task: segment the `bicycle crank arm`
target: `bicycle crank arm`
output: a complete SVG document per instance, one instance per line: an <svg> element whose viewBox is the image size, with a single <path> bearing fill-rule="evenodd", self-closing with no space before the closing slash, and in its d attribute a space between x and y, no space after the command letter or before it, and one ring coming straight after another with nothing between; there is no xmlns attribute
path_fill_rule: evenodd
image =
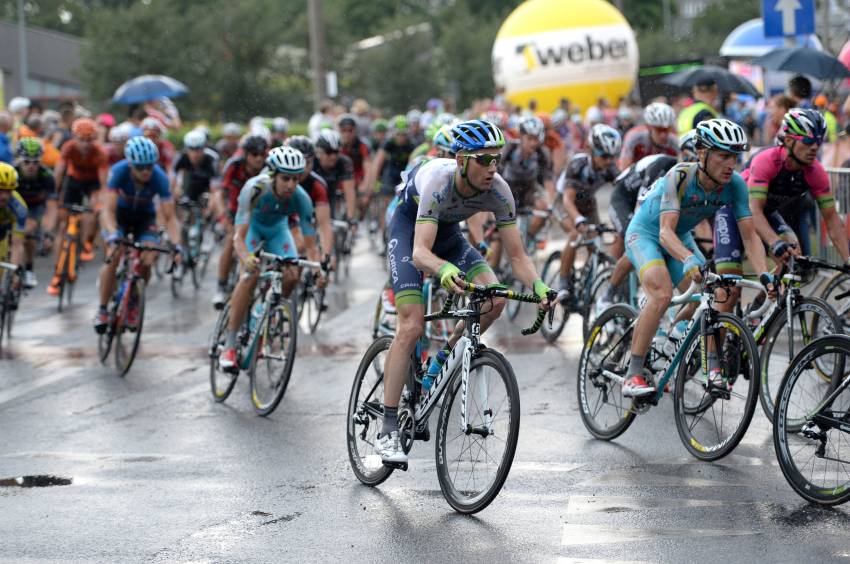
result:
<svg viewBox="0 0 850 564"><path fill-rule="evenodd" d="M602 372L603 376L621 384L621 385L625 383L625 378L615 373L608 370L603 369Z"/></svg>

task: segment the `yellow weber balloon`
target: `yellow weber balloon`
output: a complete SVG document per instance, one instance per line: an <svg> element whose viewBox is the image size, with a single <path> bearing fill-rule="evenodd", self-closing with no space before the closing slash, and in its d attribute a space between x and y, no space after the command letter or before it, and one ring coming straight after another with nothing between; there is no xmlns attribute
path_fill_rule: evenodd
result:
<svg viewBox="0 0 850 564"><path fill-rule="evenodd" d="M532 98L537 101L539 111L550 111L557 107L561 98L567 98L584 110L594 104L599 97L605 97L613 104L630 92L637 75L639 60L638 49L633 30L624 17L614 6L603 0L529 0L515 9L504 22L497 34L492 53L495 85L503 88L509 101L524 108Z"/></svg>

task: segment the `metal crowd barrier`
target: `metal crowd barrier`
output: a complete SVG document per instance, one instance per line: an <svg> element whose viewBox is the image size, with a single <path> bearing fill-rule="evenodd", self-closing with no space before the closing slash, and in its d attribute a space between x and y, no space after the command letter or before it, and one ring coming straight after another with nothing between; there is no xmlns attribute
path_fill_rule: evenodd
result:
<svg viewBox="0 0 850 564"><path fill-rule="evenodd" d="M829 176L830 184L836 200L836 207L846 226L850 209L850 168L835 168L827 167L826 170ZM822 220L818 215L818 221L815 222L815 238L813 242L817 245L817 255L822 259L840 263L841 259L829 238Z"/></svg>

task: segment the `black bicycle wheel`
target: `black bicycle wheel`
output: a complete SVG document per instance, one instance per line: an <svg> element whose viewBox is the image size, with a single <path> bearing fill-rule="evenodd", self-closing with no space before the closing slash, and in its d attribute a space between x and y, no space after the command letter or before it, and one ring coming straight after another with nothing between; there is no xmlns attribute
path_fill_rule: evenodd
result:
<svg viewBox="0 0 850 564"><path fill-rule="evenodd" d="M310 295L309 303L307 312L307 316L309 331L311 334L316 332L323 311L325 307L325 289L323 288L314 287Z"/></svg>
<svg viewBox="0 0 850 564"><path fill-rule="evenodd" d="M8 271L2 270L2 284L0 284L0 346L2 344L5 333L6 319L9 314L9 291L11 275Z"/></svg>
<svg viewBox="0 0 850 564"><path fill-rule="evenodd" d="M75 285L75 281L69 279L64 281L60 287L60 294L64 292L65 302L66 307L70 307L72 303L74 289Z"/></svg>
<svg viewBox="0 0 850 564"><path fill-rule="evenodd" d="M238 378L238 370L234 373L229 373L222 370L219 365L219 356L224 348L227 326L229 321L230 309L229 302L220 313L217 319L215 327L210 340L209 350L210 368L210 378L211 392L216 402L222 402L226 400L232 391Z"/></svg>
<svg viewBox="0 0 850 564"><path fill-rule="evenodd" d="M840 298L843 294L850 292L850 275L840 272L834 275L828 282L821 294L820 298L827 302L831 306L842 321L844 327L850 327L850 295Z"/></svg>
<svg viewBox="0 0 850 564"><path fill-rule="evenodd" d="M598 307L597 303L602 296L607 292L610 286L610 279L613 274L613 267L608 266L598 271L590 292L585 316L583 314L583 338L586 340L595 321L602 312Z"/></svg>
<svg viewBox="0 0 850 564"><path fill-rule="evenodd" d="M809 344L794 358L778 391L774 420L774 445L779 465L787 481L798 494L808 501L829 506L844 503L850 499L850 401L850 381L846 378L850 372L850 338L843 335L834 335L821 338ZM823 379L815 365L832 366L831 381L841 383L828 398L821 394Z"/></svg>
<svg viewBox="0 0 850 564"><path fill-rule="evenodd" d="M64 270L59 276L58 290L57 301L57 312L61 313L63 309L65 298L65 294L66 276Z"/></svg>
<svg viewBox="0 0 850 564"><path fill-rule="evenodd" d="M145 303L144 281L138 278L128 287L127 291L131 292L128 303L128 311L124 312L123 319L116 320L116 328L114 341L115 353L115 366L121 377L125 376L130 369L138 352L143 327ZM130 314L133 309L137 309L136 320L131 319Z"/></svg>
<svg viewBox="0 0 850 564"><path fill-rule="evenodd" d="M682 442L691 455L699 459L709 461L720 459L734 450L746 432L753 416L758 392L758 350L752 335L746 325L735 315L724 313L716 313L716 322L708 327L709 335L713 335L723 377L722 382L709 382L704 373L701 362L693 362L694 357L701 358L700 338L695 338L689 343L677 371L674 395L674 408L677 429Z"/></svg>
<svg viewBox="0 0 850 564"><path fill-rule="evenodd" d="M554 310L553 319L551 327L547 320L540 328L540 332L546 341L553 344L560 336L570 316L570 310L568 305L560 304L553 305ZM560 275L561 255L561 251L554 251L548 258L542 272L542 279L549 287L557 289L560 284Z"/></svg>
<svg viewBox="0 0 850 564"><path fill-rule="evenodd" d="M5 321L6 325L6 336L7 342L12 336L12 329L17 310L21 301L22 293L22 283L19 283L16 289L10 285L8 293L9 299Z"/></svg>
<svg viewBox="0 0 850 564"><path fill-rule="evenodd" d="M383 465L380 455L375 450L375 443L382 423L383 411L383 380L385 359L393 338L389 336L381 336L372 343L364 355L356 372L349 399L346 424L347 446L350 464L357 479L364 484L371 486L377 486L386 480L394 470Z"/></svg>
<svg viewBox="0 0 850 564"><path fill-rule="evenodd" d="M444 497L456 511L466 514L477 513L489 505L499 493L509 473L517 445L520 422L520 401L518 388L512 368L503 356L492 350L484 349L470 362L467 386L463 390L461 370L456 371L443 399L438 424L435 448L438 478ZM466 417L466 426L462 425L464 412Z"/></svg>
<svg viewBox="0 0 850 564"><path fill-rule="evenodd" d="M266 313L260 324L259 332L253 351L251 366L249 370L252 406L258 415L267 416L275 410L283 397L289 382L294 361L297 336L297 312L290 300L282 299L279 303Z"/></svg>
<svg viewBox="0 0 850 564"><path fill-rule="evenodd" d="M336 263L336 267L334 270L334 282L340 282L341 278L341 273L345 268L343 262L345 258L344 255L345 234L341 229L337 228L334 232L334 254Z"/></svg>
<svg viewBox="0 0 850 564"><path fill-rule="evenodd" d="M179 298L186 272L186 266L181 262L181 263L173 265L173 269L170 278L171 278L170 283L171 291L174 298ZM162 252L157 254L163 254Z"/></svg>
<svg viewBox="0 0 850 564"><path fill-rule="evenodd" d="M625 304L618 304L604 311L593 324L581 354L577 379L577 393L581 417L586 428L596 439L613 440L625 432L635 419L636 413L630 400L622 396L622 384L627 375L634 322L638 314L632 307Z"/></svg>
<svg viewBox="0 0 850 564"><path fill-rule="evenodd" d="M826 301L818 298L806 297L798 297L793 308L790 324L785 309L774 319L766 330L761 355L759 398L763 411L769 420L773 420L774 402L785 374L793 359L802 348L819 337L841 333L843 325L840 319ZM828 378L823 378L821 395L824 396L832 388ZM789 340L789 329L792 336Z"/></svg>

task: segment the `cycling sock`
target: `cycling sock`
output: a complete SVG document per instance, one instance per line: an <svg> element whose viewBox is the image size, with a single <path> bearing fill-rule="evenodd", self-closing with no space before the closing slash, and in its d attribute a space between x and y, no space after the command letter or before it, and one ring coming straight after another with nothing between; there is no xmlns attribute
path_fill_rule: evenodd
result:
<svg viewBox="0 0 850 564"><path fill-rule="evenodd" d="M33 263L31 262L27 262L25 265L25 270L29 272L32 272L33 268Z"/></svg>
<svg viewBox="0 0 850 564"><path fill-rule="evenodd" d="M226 289L227 283L227 279L219 279L218 282L218 289L222 291Z"/></svg>
<svg viewBox="0 0 850 564"><path fill-rule="evenodd" d="M709 372L719 368L719 360L716 351L708 352L707 356Z"/></svg>
<svg viewBox="0 0 850 564"><path fill-rule="evenodd" d="M612 302L615 300L616 296L616 288L612 285L611 284L606 291L605 295L605 299L608 301Z"/></svg>
<svg viewBox="0 0 850 564"><path fill-rule="evenodd" d="M645 354L644 356L632 354L630 358L629 371L629 376L636 375L643 375L644 366L645 360Z"/></svg>
<svg viewBox="0 0 850 564"><path fill-rule="evenodd" d="M225 349L231 349L236 347L236 343L237 331L228 329L226 330Z"/></svg>
<svg viewBox="0 0 850 564"><path fill-rule="evenodd" d="M385 406L381 436L386 436L393 432L398 432L398 408Z"/></svg>
<svg viewBox="0 0 850 564"><path fill-rule="evenodd" d="M561 276L559 279L560 281L560 285L561 289L572 289L572 281L570 276L565 277Z"/></svg>
<svg viewBox="0 0 850 564"><path fill-rule="evenodd" d="M107 313L107 306L103 304L102 303L99 307L98 313Z"/></svg>

